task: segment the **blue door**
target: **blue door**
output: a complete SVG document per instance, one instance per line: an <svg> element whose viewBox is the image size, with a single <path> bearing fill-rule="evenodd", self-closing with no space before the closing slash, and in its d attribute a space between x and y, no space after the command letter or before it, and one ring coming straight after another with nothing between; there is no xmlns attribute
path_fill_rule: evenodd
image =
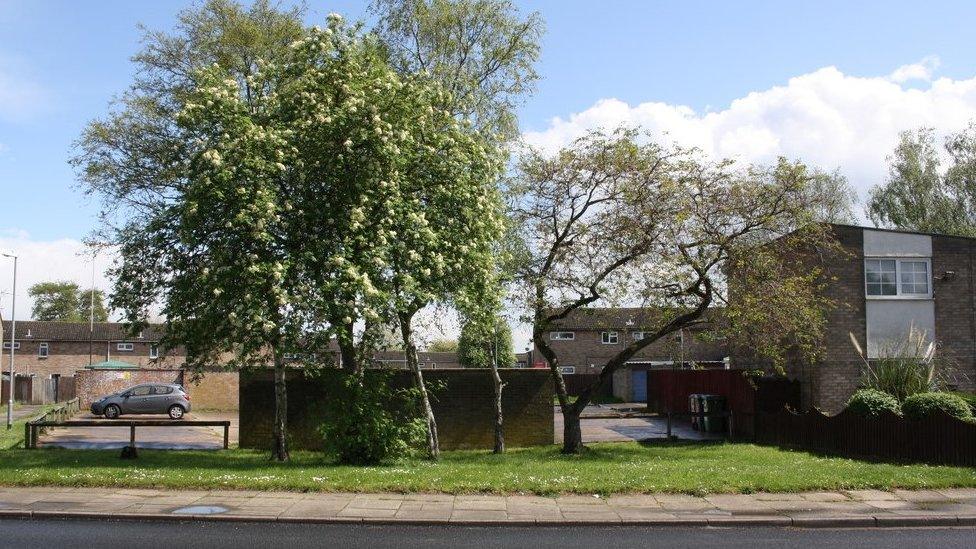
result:
<svg viewBox="0 0 976 549"><path fill-rule="evenodd" d="M634 402L647 402L647 370L632 370L632 397Z"/></svg>

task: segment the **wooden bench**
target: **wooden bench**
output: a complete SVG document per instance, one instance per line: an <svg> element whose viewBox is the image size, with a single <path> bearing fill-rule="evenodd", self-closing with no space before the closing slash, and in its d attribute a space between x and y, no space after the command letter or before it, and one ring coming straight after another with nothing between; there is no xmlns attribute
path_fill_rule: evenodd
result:
<svg viewBox="0 0 976 549"><path fill-rule="evenodd" d="M130 427L130 446L136 447L136 427L223 427L223 449L229 449L229 437L230 421L226 420L219 421L215 420L185 420L151 419L149 420L84 420L62 421L41 421L29 422L25 424L25 448L36 449L38 435L41 429L55 427L59 428L82 427Z"/></svg>

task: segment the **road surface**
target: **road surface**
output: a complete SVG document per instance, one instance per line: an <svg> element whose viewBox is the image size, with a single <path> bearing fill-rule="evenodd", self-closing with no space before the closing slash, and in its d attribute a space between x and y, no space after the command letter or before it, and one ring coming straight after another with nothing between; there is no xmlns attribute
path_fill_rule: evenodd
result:
<svg viewBox="0 0 976 549"><path fill-rule="evenodd" d="M141 547L220 548L238 547L309 548L313 547L426 548L468 547L476 549L501 548L550 548L639 547L751 549L793 547L821 548L936 547L940 549L971 548L976 546L976 528L867 529L687 528L593 527L477 527L339 524L308 524L212 522L152 522L0 519L0 548L96 547L100 549Z"/></svg>

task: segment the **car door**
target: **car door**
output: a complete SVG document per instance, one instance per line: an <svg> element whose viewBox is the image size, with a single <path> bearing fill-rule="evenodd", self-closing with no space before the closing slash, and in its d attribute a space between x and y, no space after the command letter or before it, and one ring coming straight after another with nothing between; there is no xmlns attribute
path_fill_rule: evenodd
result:
<svg viewBox="0 0 976 549"><path fill-rule="evenodd" d="M138 414L146 413L150 406L151 392L151 386L147 385L133 387L128 391L128 395L123 402L123 413Z"/></svg>
<svg viewBox="0 0 976 549"><path fill-rule="evenodd" d="M159 414L164 414L168 412L168 409L173 400L174 394L173 388L169 386L159 385L155 385L152 390L150 410L146 413Z"/></svg>

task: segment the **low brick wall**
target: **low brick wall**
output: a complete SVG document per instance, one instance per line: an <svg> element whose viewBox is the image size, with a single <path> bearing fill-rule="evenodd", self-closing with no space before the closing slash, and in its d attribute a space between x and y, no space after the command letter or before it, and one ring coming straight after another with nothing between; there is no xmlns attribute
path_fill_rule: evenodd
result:
<svg viewBox="0 0 976 549"><path fill-rule="evenodd" d="M442 449L483 449L493 447L494 398L489 370L476 369L425 370L424 376L431 386L441 386L432 401ZM501 376L507 385L503 393L503 407L506 445L512 447L551 445L554 439L553 410L553 384L548 370L513 369L501 371ZM292 449L321 449L321 440L317 430L323 419L321 404L334 390L334 370L312 379L297 371L288 373L288 423L289 443ZM270 449L274 403L273 380L271 371L240 373L240 448ZM402 386L410 383L410 372L396 371L392 382Z"/></svg>
<svg viewBox="0 0 976 549"><path fill-rule="evenodd" d="M92 402L106 395L117 392L133 386L145 383L183 383L183 371L170 369L142 369L138 370L120 369L88 370L78 370L75 374L75 392L80 401L81 409L87 409Z"/></svg>
<svg viewBox="0 0 976 549"><path fill-rule="evenodd" d="M232 411L238 410L239 384L239 375L237 371L231 372L204 372L200 378L194 380L188 372L184 377L185 387L191 398L191 403L195 411L210 410Z"/></svg>

